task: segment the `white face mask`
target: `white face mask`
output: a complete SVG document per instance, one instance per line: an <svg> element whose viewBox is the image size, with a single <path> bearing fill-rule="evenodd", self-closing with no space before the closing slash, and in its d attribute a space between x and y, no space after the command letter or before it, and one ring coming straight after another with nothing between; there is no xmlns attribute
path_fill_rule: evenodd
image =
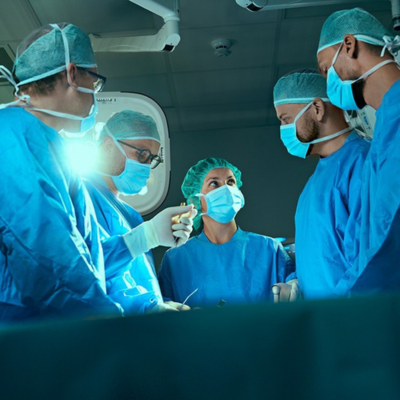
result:
<svg viewBox="0 0 400 400"><path fill-rule="evenodd" d="M30 101L30 96L25 94L20 94L20 86L35 80L32 78L28 81L23 81L17 84L14 80L10 71L9 71L4 67L0 65L0 72L1 76L8 80L14 87L15 91L14 95L18 98L18 100L5 104L0 105L0 109L17 105L22 101L24 103L24 107L30 110L42 112L51 115L72 120L81 121L79 129L77 133L65 132L66 136L72 136L77 137L82 136L95 125L95 117L98 111L97 101L94 90L82 87L75 87L71 85L69 76L67 74L67 80L71 87L80 92L92 94L93 96L93 104L87 117L82 117L71 114L33 107ZM57 24L50 24L55 29L60 29L63 40L65 52L65 66L66 70L70 62L70 58L68 41L64 32Z"/></svg>

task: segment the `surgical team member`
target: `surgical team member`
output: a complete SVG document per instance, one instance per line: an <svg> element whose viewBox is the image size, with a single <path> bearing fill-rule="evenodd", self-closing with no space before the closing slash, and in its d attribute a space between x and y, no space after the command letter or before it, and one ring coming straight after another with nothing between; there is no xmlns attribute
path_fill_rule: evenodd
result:
<svg viewBox="0 0 400 400"><path fill-rule="evenodd" d="M125 235L132 229L143 223L143 219L138 212L118 197L119 194L132 195L139 193L146 185L152 168L156 167L163 161L158 154L160 146L160 136L155 122L151 117L129 110L125 110L116 114L109 119L100 133L97 142L99 146L97 172L89 175L83 180L94 205L97 219L102 228L100 231L102 236ZM123 251L126 246L122 242L122 251L118 252L112 252L108 257L105 253L105 269L108 295L122 306L126 312L138 313L160 311L175 311L180 304L172 302L168 305L164 303L156 275L151 251L138 255L133 259L131 255ZM187 223L179 233L186 242L190 234L189 226L192 221L186 221ZM190 308L184 305L185 310Z"/></svg>
<svg viewBox="0 0 400 400"><path fill-rule="evenodd" d="M400 37L395 37L375 18L364 10L356 8L337 12L331 15L324 24L321 33L317 57L320 70L327 79L327 94L333 104L345 110L363 108L367 103L376 110L376 125L370 151L365 163L362 180L361 197L360 234L360 255L358 261L349 272L346 280L342 281L340 292L349 291L353 293L400 289L400 179L400 154L398 150L400 145L400 70L393 56L400 47Z"/></svg>
<svg viewBox="0 0 400 400"><path fill-rule="evenodd" d="M305 298L316 298L346 295L346 291L338 292L337 287L342 285L342 281L347 279L347 271L353 267L358 253L358 239L355 234L356 222L360 212L360 194L362 169L370 147L369 143L352 131L344 117L343 111L332 104L327 97L326 88L326 79L315 70L300 70L288 74L280 79L274 87L274 103L277 115L281 123L281 138L289 153L300 158L315 156L320 157L315 171L308 181L299 199L295 216L296 270L300 288Z"/></svg>
<svg viewBox="0 0 400 400"><path fill-rule="evenodd" d="M201 211L194 220L196 230L204 226L200 235L193 237L184 245L178 248L168 250L163 258L159 275L161 290L165 297L181 303L190 295L186 303L193 307L217 306L223 304L253 303L272 299L271 286L278 282L284 282L286 277L293 271L293 264L279 242L269 237L243 231L237 227L235 216L244 205L244 198L240 188L242 186L241 173L237 168L222 158L205 158L189 169L182 185L182 193L187 200L194 203L197 210Z"/></svg>
<svg viewBox="0 0 400 400"><path fill-rule="evenodd" d="M96 62L89 38L82 30L72 24L62 23L45 25L28 35L18 47L12 75L4 66L0 67L0 74L15 87L17 100L1 106L0 181L0 285L0 321L13 321L36 317L78 314L123 314L123 308L106 294L103 252L100 242L99 232L92 204L80 178L71 172L65 148L65 141L57 131L64 130L78 135L93 126L97 108L95 93L103 88L105 78L97 74Z"/></svg>

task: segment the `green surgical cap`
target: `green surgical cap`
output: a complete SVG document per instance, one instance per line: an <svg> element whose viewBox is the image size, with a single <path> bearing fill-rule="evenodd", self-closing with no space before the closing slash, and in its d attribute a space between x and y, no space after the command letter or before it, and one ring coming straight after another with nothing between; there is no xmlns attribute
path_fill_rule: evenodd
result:
<svg viewBox="0 0 400 400"><path fill-rule="evenodd" d="M141 140L148 139L156 141L160 144L160 136L158 132L156 124L152 117L141 114L141 113L130 110L124 110L111 117L104 126L99 135L97 142L101 144L106 136L107 136L111 133L116 140L126 139L133 140Z"/></svg>
<svg viewBox="0 0 400 400"><path fill-rule="evenodd" d="M29 35L22 41L17 50L16 59L13 67L13 71L19 81L20 85L36 81L55 74L65 70L70 62L75 63L78 67L87 68L93 68L97 66L89 37L78 27L74 25L66 23L61 23L57 24L48 24L36 30Z"/></svg>
<svg viewBox="0 0 400 400"><path fill-rule="evenodd" d="M302 103L307 104L311 102L316 98L321 98L324 102L329 102L327 94L327 85L326 80L317 70L307 69L294 71L286 75L279 79L274 88L273 94L275 107L282 104L300 104Z"/></svg>
<svg viewBox="0 0 400 400"><path fill-rule="evenodd" d="M342 42L345 35L348 34L354 35L356 39L373 45L383 46L387 45L386 40L390 43L393 39L393 35L373 16L364 10L359 8L355 8L350 10L342 10L334 13L328 17L322 28L317 54L327 48ZM389 44L388 49L392 52ZM385 41L384 37L388 37Z"/></svg>
<svg viewBox="0 0 400 400"><path fill-rule="evenodd" d="M188 203L192 203L199 212L194 221L194 226L197 231L202 225L202 221L200 213L201 209L200 201L200 197L195 195L201 193L201 189L206 175L212 170L218 168L227 168L231 170L236 179L236 183L238 188L242 187L241 174L239 169L224 159L220 158L211 158L211 157L202 160L188 170L181 187L182 192Z"/></svg>

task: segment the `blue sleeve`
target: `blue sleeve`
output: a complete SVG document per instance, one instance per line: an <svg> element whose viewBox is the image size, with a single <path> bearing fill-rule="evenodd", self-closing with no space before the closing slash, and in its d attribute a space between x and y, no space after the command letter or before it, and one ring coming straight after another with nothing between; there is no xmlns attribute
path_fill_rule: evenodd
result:
<svg viewBox="0 0 400 400"><path fill-rule="evenodd" d="M174 291L173 289L171 271L168 250L164 255L159 271L159 275L158 277L162 295L165 301L175 301Z"/></svg>
<svg viewBox="0 0 400 400"><path fill-rule="evenodd" d="M84 239L77 228L75 211L68 191L70 182L63 172L63 166L58 162L57 145L42 138L46 135L35 127L31 128L16 120L3 118L1 130L2 141L0 147L0 196L2 203L0 210L0 267L4 288L0 296L5 303L16 301L40 312L55 312L59 314L80 311L99 310L103 312L120 313L120 307L106 295L105 289L103 265L95 265ZM95 217L91 215L84 221L96 229ZM27 141L24 135L27 129L31 129L25 136L31 135ZM102 254L97 261L102 262Z"/></svg>
<svg viewBox="0 0 400 400"><path fill-rule="evenodd" d="M349 267L339 280L334 290L334 293L339 296L344 296L348 294L350 286L355 282L359 274L357 259L360 249L360 228L361 206L361 189L363 170L367 153L365 152L359 154L354 163L350 165L351 171L349 175L347 203L348 215L348 221L344 233L343 244L347 262Z"/></svg>
<svg viewBox="0 0 400 400"><path fill-rule="evenodd" d="M295 266L293 262L283 247L282 244L275 241L276 246L276 264L278 272L278 276L279 282L286 282L292 279L296 279L295 274Z"/></svg>

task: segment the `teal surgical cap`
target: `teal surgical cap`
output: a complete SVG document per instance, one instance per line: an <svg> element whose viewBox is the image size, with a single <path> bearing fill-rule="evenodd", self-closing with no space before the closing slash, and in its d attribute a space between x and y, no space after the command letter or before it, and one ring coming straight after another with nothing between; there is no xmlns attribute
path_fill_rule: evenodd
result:
<svg viewBox="0 0 400 400"><path fill-rule="evenodd" d="M279 79L274 88L273 94L275 107L282 104L300 104L302 103L307 104L311 102L316 98L321 98L324 102L329 102L327 94L327 85L326 80L317 70L307 69L294 71L286 75Z"/></svg>
<svg viewBox="0 0 400 400"><path fill-rule="evenodd" d="M342 10L334 13L328 17L323 26L320 37L318 49L318 53L327 48L342 42L345 35L349 34L353 35L356 39L373 45L386 46L392 54L391 44L393 40L393 35L373 16L361 8L355 8L350 10Z"/></svg>
<svg viewBox="0 0 400 400"><path fill-rule="evenodd" d="M65 70L70 62L75 63L78 67L87 68L93 68L97 66L89 37L79 28L74 25L66 23L61 23L57 24L48 24L34 31L22 41L18 48L13 70L21 85L39 80L58 73Z"/></svg>
<svg viewBox="0 0 400 400"><path fill-rule="evenodd" d="M148 139L156 141L160 143L160 136L158 132L156 124L152 117L130 110L124 110L111 117L104 126L98 137L98 143L101 144L106 136L111 136L116 140L121 140L125 139L132 140L141 140Z"/></svg>
<svg viewBox="0 0 400 400"><path fill-rule="evenodd" d="M200 197L195 195L200 193L206 175L212 170L218 168L227 168L231 170L236 179L236 183L238 188L242 187L241 174L239 169L224 159L220 158L211 158L211 157L202 160L188 170L181 187L182 192L188 203L192 203L199 212L194 221L194 226L197 231L202 225L202 220L200 214L201 207L200 204Z"/></svg>

